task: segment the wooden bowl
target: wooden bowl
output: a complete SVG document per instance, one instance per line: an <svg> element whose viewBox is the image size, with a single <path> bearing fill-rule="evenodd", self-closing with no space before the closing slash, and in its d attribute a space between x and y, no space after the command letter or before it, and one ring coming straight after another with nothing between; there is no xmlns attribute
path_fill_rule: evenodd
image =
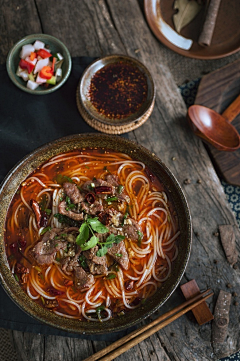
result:
<svg viewBox="0 0 240 361"><path fill-rule="evenodd" d="M68 78L70 74L72 66L71 56L67 48L61 41L54 37L50 35L44 34L33 34L25 37L16 43L9 52L6 63L8 74L10 78L15 85L22 90L31 94L41 95L45 95L53 92L60 88L64 84ZM57 53L61 53L64 58L64 61L62 67L62 78L60 82L53 86L46 88L39 86L36 90L32 90L26 87L26 83L23 79L16 75L16 73L20 59L19 55L21 50L22 46L28 44L33 44L37 40L41 41L48 45L50 50L52 54Z"/></svg>
<svg viewBox="0 0 240 361"><path fill-rule="evenodd" d="M6 177L2 185L0 193L0 278L3 286L6 292L19 307L29 315L34 317L40 321L68 332L72 332L90 334L100 334L119 331L132 326L149 316L162 306L175 290L184 274L190 254L192 238L192 227L190 214L187 202L182 190L178 182L172 173L162 161L145 148L130 141L120 137L98 134L83 134L65 137L43 146L31 153L18 163ZM126 153L136 160L140 160L146 164L161 181L165 187L175 208L179 223L180 233L178 247L179 251L178 256L174 262L171 274L168 278L152 297L146 302L139 307L125 314L124 317L114 318L106 322L99 323L75 320L62 317L50 312L39 305L29 298L27 294L23 291L13 275L9 267L5 250L4 235L5 222L9 206L13 197L19 186L32 172L35 169L50 158L60 153L88 147L101 147Z"/></svg>
<svg viewBox="0 0 240 361"><path fill-rule="evenodd" d="M110 134L121 134L135 129L144 123L148 119L152 112L154 105L156 92L154 82L150 73L146 67L139 61L131 57L123 55L110 55L105 57L98 59L89 65L84 72L80 80L77 90L77 105L80 113L84 119L89 125L98 130ZM115 64L119 64L119 63L128 65L140 71L146 79L147 83L147 93L146 98L138 109L133 113L121 119L107 116L98 111L92 102L89 90L91 81L98 71L109 65ZM113 98L113 103L116 101Z"/></svg>

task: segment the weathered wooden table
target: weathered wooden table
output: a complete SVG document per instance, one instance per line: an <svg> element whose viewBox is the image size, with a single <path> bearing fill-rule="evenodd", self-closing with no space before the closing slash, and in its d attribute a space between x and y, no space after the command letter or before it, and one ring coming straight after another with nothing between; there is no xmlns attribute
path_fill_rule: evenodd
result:
<svg viewBox="0 0 240 361"><path fill-rule="evenodd" d="M135 0L70 0L66 1L40 0L21 1L17 0L2 0L0 16L0 62L4 63L10 47L22 37L28 34L44 32L55 36L66 44L72 56L98 56L115 53L123 53L137 58L149 68L155 81L157 89L156 105L150 119L141 127L129 134L130 139L142 144L160 157L170 168L182 185L188 200L192 216L194 233L191 257L183 282L195 278L200 289L213 288L215 295L209 306L213 310L220 289L240 294L240 270L231 268L226 260L219 238L213 235L221 224L230 224L234 226L238 251L240 247L240 234L235 219L225 198L221 185L202 142L192 135L185 118L186 108L169 69L161 63L161 46L152 34L148 27L141 9L142 3ZM199 327L190 315L184 316L118 358L120 360L202 360L214 360L220 356L232 354L240 348L239 341L240 337L239 306L231 304L230 319L227 338L220 354L216 355L211 344L211 323ZM106 346L107 342L100 342L53 336L46 336L12 331L14 343L20 359L41 361L60 360L82 360ZM167 302L166 309L175 306L176 297L174 294ZM191 180L190 184L183 184L186 178ZM231 282L232 290L226 287Z"/></svg>

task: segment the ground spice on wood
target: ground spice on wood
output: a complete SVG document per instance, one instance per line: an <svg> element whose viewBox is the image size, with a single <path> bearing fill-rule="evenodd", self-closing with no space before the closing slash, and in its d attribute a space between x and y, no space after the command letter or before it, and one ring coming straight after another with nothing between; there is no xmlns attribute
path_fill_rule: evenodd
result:
<svg viewBox="0 0 240 361"><path fill-rule="evenodd" d="M118 61L120 62L107 65L98 71L96 73L90 81L89 95L91 102L98 112L108 118L123 119L137 112L146 99L147 97L147 79L140 69L130 63L122 61Z"/></svg>

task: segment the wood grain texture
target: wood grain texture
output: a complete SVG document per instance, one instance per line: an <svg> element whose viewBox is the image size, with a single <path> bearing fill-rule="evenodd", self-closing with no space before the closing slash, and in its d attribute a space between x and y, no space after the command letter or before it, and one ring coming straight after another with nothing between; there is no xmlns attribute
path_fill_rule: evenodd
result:
<svg viewBox="0 0 240 361"><path fill-rule="evenodd" d="M36 33L42 33L41 22L38 16L37 11L34 0L23 1L17 0L0 0L0 45L1 43L0 52L0 63L5 63L8 52L13 45L22 38L27 35Z"/></svg>
<svg viewBox="0 0 240 361"><path fill-rule="evenodd" d="M70 0L66 2L62 0L57 3L52 0L35 0L23 6L27 9L13 22L8 38L14 42L18 28L31 7L35 26L42 24L43 31L53 35L65 42L73 56L89 55L98 56L113 53L126 53L139 59L148 67L154 78L157 89L156 104L150 119L140 128L129 134L129 138L143 145L157 155L167 164L178 179L187 197L192 215L194 233L191 257L182 283L195 278L201 290L211 287L217 295L220 288L226 291L226 284L231 282L234 291L240 294L239 269L234 269L229 266L218 238L213 236L219 224L233 224L239 251L240 236L234 216L226 200L222 187L202 142L192 135L185 118L186 108L169 69L161 61L161 48L149 29L139 6L137 0ZM211 344L211 328L210 323L199 327L191 314L187 314L118 358L118 360L164 360L191 361L196 360L207 361L216 359ZM26 334L13 330L13 337L20 359L29 361L75 360L81 361L99 349L105 347L105 342L91 341L61 337ZM231 307L228 335L222 355L231 354L240 348L239 306ZM177 305L183 296L177 290L153 318ZM12 20L14 11L9 15L4 7L3 17ZM216 300L216 296L209 305L212 311ZM191 180L191 184L183 184L186 178ZM11 5L18 1L5 1ZM5 42L5 48L11 44ZM219 263L214 263L215 258ZM196 182L201 179L201 183Z"/></svg>
<svg viewBox="0 0 240 361"><path fill-rule="evenodd" d="M234 100L240 94L240 60L239 60L203 77L200 83L195 102L195 104L204 105L222 114L224 111ZM216 167L219 173L228 183L240 186L240 149L233 152L223 152L217 150L211 146L207 146ZM240 114L232 122L240 134Z"/></svg>

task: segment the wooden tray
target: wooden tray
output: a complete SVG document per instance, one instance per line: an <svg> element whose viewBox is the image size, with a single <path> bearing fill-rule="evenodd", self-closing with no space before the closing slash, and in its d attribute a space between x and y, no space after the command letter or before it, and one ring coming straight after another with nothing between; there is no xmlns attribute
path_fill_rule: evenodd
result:
<svg viewBox="0 0 240 361"><path fill-rule="evenodd" d="M195 101L195 104L204 105L220 113L222 113L227 107L240 93L240 59L203 77L200 83ZM227 182L234 185L240 186L240 149L234 152L227 152L219 151L209 145L207 146L212 157L213 162L217 170L224 179ZM232 122L240 134L240 115Z"/></svg>

